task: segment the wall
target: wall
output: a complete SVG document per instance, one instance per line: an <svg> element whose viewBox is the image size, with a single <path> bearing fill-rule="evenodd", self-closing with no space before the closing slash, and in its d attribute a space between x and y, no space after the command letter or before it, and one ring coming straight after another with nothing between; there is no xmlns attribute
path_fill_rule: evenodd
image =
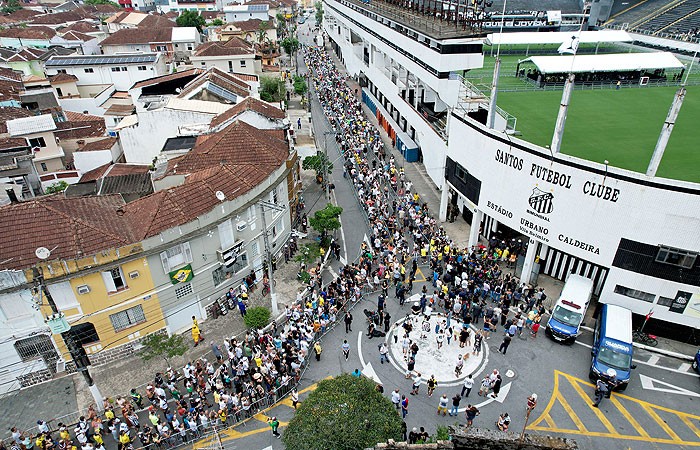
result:
<svg viewBox="0 0 700 450"><path fill-rule="evenodd" d="M255 60L255 54L250 54L248 55L242 55L215 57L204 57L192 56L190 59L193 66L197 68L208 69L212 67L216 67L225 72L229 72L229 61L231 62L233 72L255 75L261 72L261 67L258 61ZM245 61L245 67L241 67L241 61Z"/></svg>
<svg viewBox="0 0 700 450"><path fill-rule="evenodd" d="M73 153L74 163L75 168L83 174L102 165L113 162L113 156L111 150L101 150L97 151L78 151Z"/></svg>
<svg viewBox="0 0 700 450"><path fill-rule="evenodd" d="M61 97L79 97L80 95L79 91L75 82L71 82L67 83L63 83L52 85L52 87L56 93L56 97L59 101L59 105L60 103ZM60 89L60 95L58 90Z"/></svg>
<svg viewBox="0 0 700 450"><path fill-rule="evenodd" d="M139 122L136 126L122 129L119 133L120 142L127 162L132 163L143 163L150 164L154 157L158 156L167 138L178 136L180 126L195 124L210 123L214 115L210 114L191 111L173 110L165 108L159 110L138 112Z"/></svg>
<svg viewBox="0 0 700 450"><path fill-rule="evenodd" d="M163 318L159 304L158 296L153 291L153 281L150 274L150 269L146 258L139 258L120 265L114 264L99 267L96 272L88 273L80 273L68 280L76 298L84 315L81 319L70 323L76 325L87 321L94 325L99 337L99 342L85 345L86 353L91 354L136 340L147 334L163 327ZM141 304L145 316L146 322L134 325L121 331L115 331L109 316ZM114 293L108 293L101 271L120 266L127 288ZM91 291L85 294L78 294L77 287L87 285ZM63 342L56 342L62 353L65 349ZM138 272L138 278L130 278L129 273Z"/></svg>
<svg viewBox="0 0 700 450"><path fill-rule="evenodd" d="M622 169L618 169L560 154L553 157L548 150L533 145L514 137L507 138L501 133L493 133L471 119L461 120L454 112L450 117L450 140L448 155L469 171L481 184L478 206L481 211L511 228L562 251L605 267L611 267L621 238L653 245L664 245L695 251L700 250L700 188L698 184L654 178ZM655 295L674 293L680 287L660 279L651 278L626 270L612 270L600 300L607 301L606 296L617 282L633 289L647 285ZM655 318L672 321L681 320L690 325L700 326L700 318L686 318L669 312L667 307L656 309ZM647 314L650 304L635 300L627 304L636 314ZM698 286L680 285L688 292L699 292ZM538 202L539 196L552 197Z"/></svg>
<svg viewBox="0 0 700 450"><path fill-rule="evenodd" d="M4 37L0 37L0 46L5 47L9 47L14 49L18 49L24 47L31 47L48 48L50 44L48 39L33 39Z"/></svg>
<svg viewBox="0 0 700 450"><path fill-rule="evenodd" d="M112 72L111 68L117 66L93 66L94 72L92 73L85 72L87 68L83 66L69 67L60 67L60 69L65 69L68 74L75 75L78 79L78 85L113 84L117 90L128 90L134 83L157 76L163 75L167 72L164 59L160 58L156 64L143 64L119 65L119 67L126 67L127 71ZM58 72L56 67L52 67L47 70L47 75L54 75ZM146 70L139 70L138 67L146 65Z"/></svg>

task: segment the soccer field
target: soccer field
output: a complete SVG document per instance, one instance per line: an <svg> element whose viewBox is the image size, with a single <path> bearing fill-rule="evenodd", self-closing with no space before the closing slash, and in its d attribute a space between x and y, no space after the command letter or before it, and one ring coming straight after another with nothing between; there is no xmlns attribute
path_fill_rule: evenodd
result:
<svg viewBox="0 0 700 450"><path fill-rule="evenodd" d="M586 91L576 90L572 94L561 151L567 154L602 163L607 159L610 166L645 173L676 89L672 87L648 87L643 88L610 89ZM700 136L700 87L689 87L674 130L656 176L700 183L700 153L697 149ZM561 98L561 91L545 91L535 90L522 92L500 92L498 98L498 105L509 113L517 117L517 129L525 140L543 146L550 145Z"/></svg>

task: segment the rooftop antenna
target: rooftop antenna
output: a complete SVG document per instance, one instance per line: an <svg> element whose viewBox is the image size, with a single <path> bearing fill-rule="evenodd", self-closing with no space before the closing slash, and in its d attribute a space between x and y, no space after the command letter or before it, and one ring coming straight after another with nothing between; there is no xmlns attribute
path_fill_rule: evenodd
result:
<svg viewBox="0 0 700 450"><path fill-rule="evenodd" d="M498 83L500 72L500 48L504 25L507 0L504 0L499 33L499 40L497 46L497 51L495 63L489 107L487 119L487 124L488 128L492 129L494 128L497 103L497 95Z"/></svg>

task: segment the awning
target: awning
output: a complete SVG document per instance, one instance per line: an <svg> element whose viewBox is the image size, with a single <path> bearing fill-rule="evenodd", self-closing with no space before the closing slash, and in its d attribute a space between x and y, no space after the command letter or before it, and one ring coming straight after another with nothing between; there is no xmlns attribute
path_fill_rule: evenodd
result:
<svg viewBox="0 0 700 450"><path fill-rule="evenodd" d="M496 33L488 34L488 40L492 45L535 44L559 44L570 41L573 36L577 36L578 31L571 31L569 32L525 32L503 33ZM580 43L595 43L618 42L632 42L633 38L625 31L619 30L602 30L598 31L582 31L580 37Z"/></svg>
<svg viewBox="0 0 700 450"><path fill-rule="evenodd" d="M544 74L565 73L619 72L643 70L670 69L681 69L685 67L671 52L653 52L651 53L632 53L589 55L535 56L519 61L519 64L530 62L536 65L539 71Z"/></svg>

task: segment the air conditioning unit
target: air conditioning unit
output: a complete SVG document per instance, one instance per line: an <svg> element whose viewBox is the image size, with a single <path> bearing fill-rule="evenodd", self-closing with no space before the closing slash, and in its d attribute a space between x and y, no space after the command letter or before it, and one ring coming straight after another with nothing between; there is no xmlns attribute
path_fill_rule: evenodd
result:
<svg viewBox="0 0 700 450"><path fill-rule="evenodd" d="M85 285L81 285L77 287L77 290L78 294L82 295L86 294L90 292L90 290L89 286Z"/></svg>
<svg viewBox="0 0 700 450"><path fill-rule="evenodd" d="M135 279L139 277L140 275L138 271L132 271L131 273L130 271L128 275L130 279Z"/></svg>
<svg viewBox="0 0 700 450"><path fill-rule="evenodd" d="M243 221L236 223L237 231L240 231L238 232L245 230L248 224L244 221Z"/></svg>

